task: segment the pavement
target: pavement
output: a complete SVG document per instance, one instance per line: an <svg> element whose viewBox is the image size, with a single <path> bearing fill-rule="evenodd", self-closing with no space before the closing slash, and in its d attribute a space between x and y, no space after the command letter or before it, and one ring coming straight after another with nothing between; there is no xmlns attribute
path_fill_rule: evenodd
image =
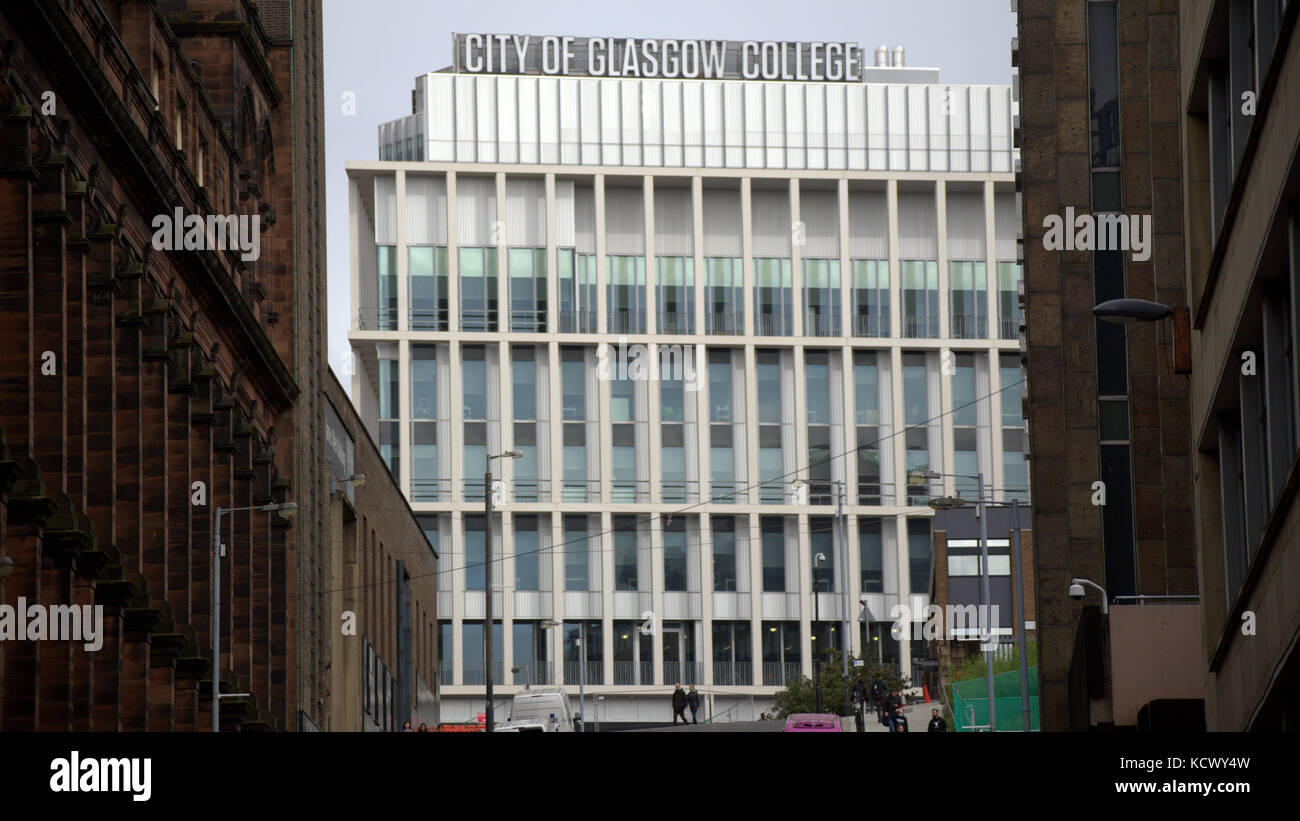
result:
<svg viewBox="0 0 1300 821"><path fill-rule="evenodd" d="M675 732L679 733L710 732L784 732L785 720L769 720L767 721L750 721L707 723L696 725L684 725L668 726L640 729L631 732ZM925 732L930 718L930 710L937 705L932 703L917 702L904 705L904 712L907 718L910 732ZM879 723L873 711L868 717L865 728L866 732L889 732L888 727ZM855 732L856 728L854 720L850 716L844 724L844 731Z"/></svg>

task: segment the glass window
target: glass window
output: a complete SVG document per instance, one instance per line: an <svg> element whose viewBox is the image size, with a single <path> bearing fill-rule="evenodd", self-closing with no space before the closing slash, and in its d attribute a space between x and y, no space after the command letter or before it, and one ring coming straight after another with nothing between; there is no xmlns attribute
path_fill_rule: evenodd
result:
<svg viewBox="0 0 1300 821"><path fill-rule="evenodd" d="M582 420L586 418L586 369L584 351L580 348L561 348L562 403L563 420Z"/></svg>
<svg viewBox="0 0 1300 821"><path fill-rule="evenodd" d="M856 352L854 358L855 420L858 425L879 425L879 379L877 361L875 352Z"/></svg>
<svg viewBox="0 0 1300 821"><path fill-rule="evenodd" d="M410 325L411 329L443 331L448 329L448 267L447 248L443 246L408 246L408 271L410 286Z"/></svg>
<svg viewBox="0 0 1300 821"><path fill-rule="evenodd" d="M607 257L608 277L608 324L610 333L645 333L644 311L645 259L640 256L619 256L611 255Z"/></svg>
<svg viewBox="0 0 1300 821"><path fill-rule="evenodd" d="M903 370L905 423L909 425L924 424L929 418L928 392L925 354L909 354L904 355Z"/></svg>
<svg viewBox="0 0 1300 821"><path fill-rule="evenodd" d="M1017 339L1019 334L1019 324L1022 317L1022 311L1019 304L1019 284L1023 275L1021 266L1014 262L998 262L999 293L1000 339Z"/></svg>
<svg viewBox="0 0 1300 821"><path fill-rule="evenodd" d="M949 276L951 337L956 338L974 339L987 337L987 284L985 262L951 261Z"/></svg>
<svg viewBox="0 0 1300 821"><path fill-rule="evenodd" d="M904 261L900 262L903 306L903 336L911 338L934 338L939 336L939 310L937 261Z"/></svg>
<svg viewBox="0 0 1300 821"><path fill-rule="evenodd" d="M663 502L686 501L686 467L684 441L684 426L680 424L666 424L661 427L661 450L660 448L662 482L661 486Z"/></svg>
<svg viewBox="0 0 1300 821"><path fill-rule="evenodd" d="M396 330L398 305L397 300L397 271L395 246L382 245L377 248L378 315L377 330Z"/></svg>
<svg viewBox="0 0 1300 821"><path fill-rule="evenodd" d="M952 379L953 399L953 425L958 426L967 426L974 427L977 423L975 362L973 354L967 353L952 353L954 366Z"/></svg>
<svg viewBox="0 0 1300 821"><path fill-rule="evenodd" d="M466 590L484 590L486 577L485 570L486 555L485 548L485 518L480 515L467 515L464 520L465 536L465 558Z"/></svg>
<svg viewBox="0 0 1300 821"><path fill-rule="evenodd" d="M755 311L755 334L762 336L782 336L792 334L792 267L790 259L758 258L753 260L755 281L754 307Z"/></svg>
<svg viewBox="0 0 1300 821"><path fill-rule="evenodd" d="M759 421L765 423L780 423L782 419L782 404L781 373L779 352L759 350L756 355L757 381L757 391L759 410Z"/></svg>
<svg viewBox="0 0 1300 821"><path fill-rule="evenodd" d="M685 520L678 518L665 526L663 532L664 547L663 551L665 591L684 592L687 588L687 554Z"/></svg>
<svg viewBox="0 0 1300 821"><path fill-rule="evenodd" d="M638 587L638 554L637 521L635 517L613 517L615 552L615 589L623 591L636 591Z"/></svg>
<svg viewBox="0 0 1300 821"><path fill-rule="evenodd" d="M809 538L813 572L812 576L814 591L829 592L834 590L834 567L835 561L834 538L835 520L824 517L809 518ZM824 557L819 560L818 555Z"/></svg>
<svg viewBox="0 0 1300 821"><path fill-rule="evenodd" d="M891 335L889 269L887 260L851 260L854 294L854 337L887 337Z"/></svg>
<svg viewBox="0 0 1300 821"><path fill-rule="evenodd" d="M464 397L464 408L463 415L465 419L487 420L487 374L485 349L481 346L462 346L462 373Z"/></svg>
<svg viewBox="0 0 1300 821"><path fill-rule="evenodd" d="M1120 126L1118 67L1118 38L1116 2L1090 2L1086 4L1087 10L1088 71L1089 85L1091 154L1093 167L1112 167L1120 165Z"/></svg>
<svg viewBox="0 0 1300 821"><path fill-rule="evenodd" d="M611 461L612 496L613 502L633 502L637 500L638 478L636 442L634 424L614 424L611 433L612 444Z"/></svg>
<svg viewBox="0 0 1300 821"><path fill-rule="evenodd" d="M515 546L514 550L515 576L515 589L525 591L535 591L539 589L539 560L538 517L531 515L517 515L514 520Z"/></svg>
<svg viewBox="0 0 1300 821"><path fill-rule="evenodd" d="M589 591L589 549L587 518L583 516L564 516L564 529L565 589L571 591Z"/></svg>
<svg viewBox="0 0 1300 821"><path fill-rule="evenodd" d="M586 434L585 425L581 423L568 423L563 425L563 475L565 484L564 501L587 501L587 481L588 471L586 447Z"/></svg>
<svg viewBox="0 0 1300 821"><path fill-rule="evenodd" d="M711 520L713 536L713 566L714 590L721 592L733 592L737 590L736 545L735 523L732 517L713 516Z"/></svg>
<svg viewBox="0 0 1300 821"><path fill-rule="evenodd" d="M395 359L379 359L380 375L379 416L380 449L381 455L394 477L400 477L401 424L399 418L399 362Z"/></svg>
<svg viewBox="0 0 1300 821"><path fill-rule="evenodd" d="M513 418L517 420L533 420L537 418L537 372L535 358L535 349L531 346L516 346L511 349L512 372Z"/></svg>
<svg viewBox="0 0 1300 821"><path fill-rule="evenodd" d="M740 258L706 258L704 262L707 274L706 286L708 333L730 335L743 334L743 273Z"/></svg>
<svg viewBox="0 0 1300 821"><path fill-rule="evenodd" d="M461 329L465 331L484 331L495 332L497 328L497 297L498 285L496 248L469 248L461 247L459 251L461 302Z"/></svg>
<svg viewBox="0 0 1300 821"><path fill-rule="evenodd" d="M667 334L689 334L694 332L694 274L692 257L658 257L659 321L660 332Z"/></svg>
<svg viewBox="0 0 1300 821"><path fill-rule="evenodd" d="M510 248L508 252L508 265L510 289L511 330L544 332L546 328L546 250L542 248Z"/></svg>
<svg viewBox="0 0 1300 821"><path fill-rule="evenodd" d="M807 422L811 424L827 424L831 423L830 406L830 391L829 358L827 351L809 350L805 354L805 371L807 391Z"/></svg>
<svg viewBox="0 0 1300 821"><path fill-rule="evenodd" d="M611 394L610 407L611 421L618 422L630 422L635 421L635 406L636 382L631 379L613 379L608 382Z"/></svg>
<svg viewBox="0 0 1300 821"><path fill-rule="evenodd" d="M436 376L437 378L436 346L412 344L411 349L411 385L410 389L411 415L413 419L438 419L437 408Z"/></svg>
<svg viewBox="0 0 1300 821"><path fill-rule="evenodd" d="M764 592L784 592L786 588L785 581L785 545L784 522L779 518L762 518L761 523L762 536L763 588Z"/></svg>
<svg viewBox="0 0 1300 821"><path fill-rule="evenodd" d="M708 359L709 385L710 421L717 422L733 422L733 368L730 350L710 350Z"/></svg>
<svg viewBox="0 0 1300 821"><path fill-rule="evenodd" d="M906 520L909 544L909 564L910 592L915 595L925 595L929 593L932 551L931 540L931 522L930 518L911 517Z"/></svg>
<svg viewBox="0 0 1300 821"><path fill-rule="evenodd" d="M859 518L859 539L861 578L861 588L864 593L884 593L883 568L883 550L882 521L876 518Z"/></svg>
<svg viewBox="0 0 1300 821"><path fill-rule="evenodd" d="M810 336L840 336L840 269L838 260L820 259L803 259L804 288L806 301L806 310L804 334Z"/></svg>
<svg viewBox="0 0 1300 821"><path fill-rule="evenodd" d="M1024 387L1023 376L1018 356L1012 354L1000 356L1000 366L1002 421L1003 427L1023 427L1022 402Z"/></svg>
<svg viewBox="0 0 1300 821"><path fill-rule="evenodd" d="M684 422L684 409L686 393L683 380L679 379L665 379L660 381L660 420L666 422Z"/></svg>

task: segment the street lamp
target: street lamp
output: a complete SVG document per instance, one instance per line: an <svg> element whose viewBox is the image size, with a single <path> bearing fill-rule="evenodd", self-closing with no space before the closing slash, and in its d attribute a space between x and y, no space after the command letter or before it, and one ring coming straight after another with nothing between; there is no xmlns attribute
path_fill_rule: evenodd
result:
<svg viewBox="0 0 1300 821"><path fill-rule="evenodd" d="M330 493L331 495L337 490L339 485L345 485L349 484L356 488L363 486L366 482L366 475L358 473L351 476L345 479L338 479L331 475L330 477Z"/></svg>
<svg viewBox="0 0 1300 821"><path fill-rule="evenodd" d="M986 682L990 732L996 731L993 672L992 627L990 623L991 609L990 574L984 476L982 472L973 475L943 474L933 471L911 471L908 476L908 484L920 484L947 476L954 478L973 479L977 481L976 515L980 524L981 603L983 614L982 620L988 627L988 633L980 636L986 663ZM953 509L965 504L965 500L954 497L941 496L931 500L929 504L935 510Z"/></svg>
<svg viewBox="0 0 1300 821"><path fill-rule="evenodd" d="M488 455L485 461L485 610L484 634L485 648L486 690L485 732L493 732L494 715L493 696L493 635L494 631L492 597L493 593L492 576L493 563L492 554L492 490L493 482L491 470L492 460L502 458L516 459L522 457L523 453L517 450L507 450L500 454Z"/></svg>
<svg viewBox="0 0 1300 821"><path fill-rule="evenodd" d="M11 557L5 556L0 558L0 581L11 575L15 565L14 561Z"/></svg>
<svg viewBox="0 0 1300 821"><path fill-rule="evenodd" d="M816 707L815 712L820 713L822 708L820 675L821 661L820 649L815 644L819 627L819 579L817 573L821 562L826 560L825 554L820 552L814 556L813 575L814 609L814 630L813 634L814 650L814 679L816 699Z"/></svg>
<svg viewBox="0 0 1300 821"><path fill-rule="evenodd" d="M1124 325L1131 325L1146 322L1159 322L1171 316L1173 320L1174 372L1178 374L1190 374L1192 369L1190 345L1190 313L1187 307L1171 307L1160 303L1134 298L1123 298L1105 301L1094 306L1092 312L1097 318Z"/></svg>
<svg viewBox="0 0 1300 821"><path fill-rule="evenodd" d="M213 532L211 588L212 671L212 732L219 732L220 722L220 700L223 696L220 692L220 582L221 560L225 552L224 547L221 543L221 517L229 513L256 510L264 512L279 512L286 516L293 516L298 507L293 501L263 505L234 508L223 508L217 505L213 510ZM226 694L225 697L234 697L248 695L247 694Z"/></svg>

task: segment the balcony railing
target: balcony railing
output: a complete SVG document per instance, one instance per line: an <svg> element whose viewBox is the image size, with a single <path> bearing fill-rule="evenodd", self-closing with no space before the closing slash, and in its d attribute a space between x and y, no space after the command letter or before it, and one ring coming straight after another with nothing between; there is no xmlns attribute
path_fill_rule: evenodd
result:
<svg viewBox="0 0 1300 821"><path fill-rule="evenodd" d="M1005 317L999 320L1000 339L1017 339L1019 334L1019 324L1021 320L1018 316L1009 318Z"/></svg>
<svg viewBox="0 0 1300 821"><path fill-rule="evenodd" d="M630 661L614 661L614 685L625 686L650 686L654 685L653 674L653 663L649 661L634 662Z"/></svg>
<svg viewBox="0 0 1300 821"><path fill-rule="evenodd" d="M791 333L790 322L784 315L758 313L755 317L755 334L761 336L787 336Z"/></svg>
<svg viewBox="0 0 1300 821"><path fill-rule="evenodd" d="M744 504L748 502L746 482L732 481L721 481L715 480L710 483L711 500L716 503L731 504Z"/></svg>
<svg viewBox="0 0 1300 821"><path fill-rule="evenodd" d="M796 662L763 662L763 686L783 686L798 681L801 674L800 664Z"/></svg>
<svg viewBox="0 0 1300 821"><path fill-rule="evenodd" d="M512 683L517 686L544 686L552 684L553 665L547 661L530 663L526 665L513 665L521 667L519 672L512 673Z"/></svg>
<svg viewBox="0 0 1300 821"><path fill-rule="evenodd" d="M465 662L462 670L464 686L482 685L486 684L485 665L481 662ZM505 677L505 671L502 664L494 662L493 667L493 685L504 685Z"/></svg>
<svg viewBox="0 0 1300 821"><path fill-rule="evenodd" d="M742 335L744 331L744 325L743 312L737 311L727 311L723 312L711 312L707 315L708 333L715 335Z"/></svg>
<svg viewBox="0 0 1300 821"><path fill-rule="evenodd" d="M600 480L583 480L565 479L562 483L562 502L600 502Z"/></svg>
<svg viewBox="0 0 1300 821"><path fill-rule="evenodd" d="M444 686L449 686L453 684L454 664L451 660L444 660L438 662L439 672L440 684Z"/></svg>
<svg viewBox="0 0 1300 821"><path fill-rule="evenodd" d="M904 338L934 338L938 336L938 315L929 315L927 316L903 316L902 321Z"/></svg>
<svg viewBox="0 0 1300 821"><path fill-rule="evenodd" d="M640 311L620 310L609 311L608 322L609 327L608 332L612 334L639 334L645 332L644 313Z"/></svg>
<svg viewBox="0 0 1300 821"><path fill-rule="evenodd" d="M357 313L357 328L362 331L387 330L398 330L398 311L394 309L364 308Z"/></svg>
<svg viewBox="0 0 1300 821"><path fill-rule="evenodd" d="M697 685L702 684L702 664L698 662L686 662L664 661L663 666L664 681L666 685L677 683L685 685L693 684Z"/></svg>
<svg viewBox="0 0 1300 821"><path fill-rule="evenodd" d="M690 334L694 333L693 324L693 315L685 313L661 313L658 318L659 332L663 334Z"/></svg>
<svg viewBox="0 0 1300 821"><path fill-rule="evenodd" d="M969 314L953 314L951 318L951 332L952 338L972 339L983 338L987 335L987 323L984 316Z"/></svg>
<svg viewBox="0 0 1300 821"><path fill-rule="evenodd" d="M436 331L444 331L449 330L449 312L446 308L436 309L426 309L414 308L409 310L409 326L411 330Z"/></svg>
<svg viewBox="0 0 1300 821"><path fill-rule="evenodd" d="M586 663L586 671L585 682L582 681L582 662L574 661L567 661L563 662L564 670L564 685L577 685L581 683L588 685L604 685L603 662L589 659Z"/></svg>
<svg viewBox="0 0 1300 821"><path fill-rule="evenodd" d="M411 482L411 502L444 502L450 500L450 479L417 479L413 478ZM482 482L479 482L480 488L480 499Z"/></svg>
<svg viewBox="0 0 1300 821"><path fill-rule="evenodd" d="M724 662L714 661L713 666L713 684L719 686L752 686L752 662Z"/></svg>
<svg viewBox="0 0 1300 821"><path fill-rule="evenodd" d="M611 488L610 501L614 503L648 503L650 498L650 484L648 480L632 480L616 479L611 481Z"/></svg>
<svg viewBox="0 0 1300 821"><path fill-rule="evenodd" d="M560 333L595 333L597 329L597 316L595 310L560 311L558 318Z"/></svg>
<svg viewBox="0 0 1300 821"><path fill-rule="evenodd" d="M518 332L533 332L542 333L546 332L547 313L546 308L539 309L515 310L510 310L510 330Z"/></svg>
<svg viewBox="0 0 1300 821"><path fill-rule="evenodd" d="M478 309L466 309L462 308L460 330L467 332L497 332L497 309L482 310Z"/></svg>
<svg viewBox="0 0 1300 821"><path fill-rule="evenodd" d="M551 502L550 480L544 479L517 479L512 482L513 494L513 501L520 502Z"/></svg>
<svg viewBox="0 0 1300 821"><path fill-rule="evenodd" d="M694 480L662 480L659 484L662 502L666 503L685 502L698 502L699 498L698 482Z"/></svg>
<svg viewBox="0 0 1300 821"><path fill-rule="evenodd" d="M859 505L881 505L881 486L878 481L878 476L875 481L859 481L857 486L858 502Z"/></svg>
<svg viewBox="0 0 1300 821"><path fill-rule="evenodd" d="M463 484L463 495L464 501L484 501L484 481L481 479L466 479Z"/></svg>
<svg viewBox="0 0 1300 821"><path fill-rule="evenodd" d="M810 310L805 313L803 334L807 336L840 336L840 318L837 310L829 309L824 312Z"/></svg>
<svg viewBox="0 0 1300 821"><path fill-rule="evenodd" d="M760 504L785 504L787 497L787 483L782 479L773 479L771 483L759 485L759 498Z"/></svg>
<svg viewBox="0 0 1300 821"><path fill-rule="evenodd" d="M883 315L857 315L853 316L855 337L890 337L890 318L887 313Z"/></svg>

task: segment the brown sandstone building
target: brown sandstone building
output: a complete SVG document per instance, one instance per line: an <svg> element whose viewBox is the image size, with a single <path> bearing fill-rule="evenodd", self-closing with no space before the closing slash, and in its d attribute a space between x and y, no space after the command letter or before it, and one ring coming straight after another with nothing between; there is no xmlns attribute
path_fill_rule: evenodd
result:
<svg viewBox="0 0 1300 821"><path fill-rule="evenodd" d="M1180 145L1179 3L1170 0L1019 0L1017 8L1025 275L1027 406L1031 444L1034 550L1042 726L1047 731L1158 726L1166 705L1196 727L1205 672L1197 651L1199 620L1188 376L1175 370L1172 320L1122 325L1094 318L1092 307L1114 298L1141 298L1179 309L1186 307L1183 176ZM1151 215L1145 249L1070 250L1045 247L1046 216L1067 217L1067 208L1077 215ZM1105 616L1095 588L1078 600L1068 594L1074 578L1084 578L1105 589L1109 609Z"/></svg>
<svg viewBox="0 0 1300 821"><path fill-rule="evenodd" d="M104 605L104 645L97 653L65 641L0 642L0 727L4 730L210 730L212 508L245 508L293 500L297 519L255 510L223 516L220 682L226 692L251 694L222 702L222 730L289 729L322 724L330 647L325 631L337 622L322 599L331 571L318 546L326 535L328 502L323 447L325 340L321 11L318 3L263 0L11 0L0 7L0 537L8 577L0 582L0 602ZM260 253L155 248L156 215L259 215Z"/></svg>

